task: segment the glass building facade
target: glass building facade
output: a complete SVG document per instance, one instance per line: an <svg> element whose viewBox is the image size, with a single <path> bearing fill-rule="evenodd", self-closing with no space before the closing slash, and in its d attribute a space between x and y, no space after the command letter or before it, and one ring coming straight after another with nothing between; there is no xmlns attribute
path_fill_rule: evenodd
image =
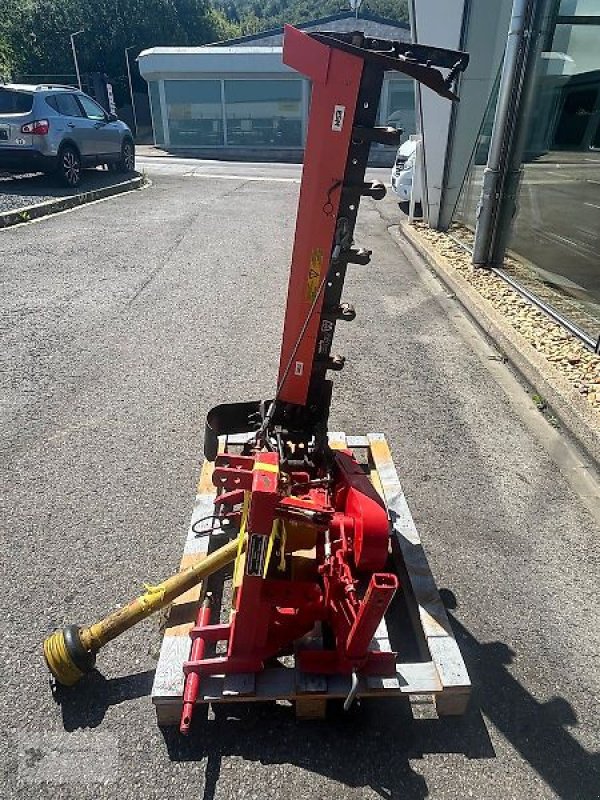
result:
<svg viewBox="0 0 600 800"><path fill-rule="evenodd" d="M237 157L276 157L279 150L283 160L299 160L305 145L310 105L311 85L308 79L285 64L283 58L284 31L282 29L242 37L214 45L193 47L152 47L139 53L137 61L140 73L148 85L155 144L161 147L177 149L194 149L199 156L219 157L220 151L229 149ZM416 132L415 85L413 79L395 72L384 75L378 123L404 129L405 139ZM367 14L358 19L350 10L322 20L302 24L301 28L306 31L327 29L343 31L364 30L366 35L401 41L410 40L410 26ZM374 145L370 162L391 165L395 155L395 148Z"/></svg>
<svg viewBox="0 0 600 800"><path fill-rule="evenodd" d="M253 77L254 78L176 79L152 80L148 81L155 145L185 148L262 148L301 149L304 145L310 98L310 84L302 78ZM384 84L379 116L380 123L404 129L404 139L416 132L414 82L410 79L389 78Z"/></svg>
<svg viewBox="0 0 600 800"><path fill-rule="evenodd" d="M216 80L171 80L164 82L165 110L169 128L169 142L175 146L222 146L224 142L224 129L222 109L221 82Z"/></svg>
<svg viewBox="0 0 600 800"><path fill-rule="evenodd" d="M600 0L557 0L551 10L550 21L536 67L532 97L526 122L526 137L516 212L512 221L505 269L523 285L546 301L596 341L600 334ZM454 215L454 233L471 245L488 152L497 98L498 79L491 94Z"/></svg>

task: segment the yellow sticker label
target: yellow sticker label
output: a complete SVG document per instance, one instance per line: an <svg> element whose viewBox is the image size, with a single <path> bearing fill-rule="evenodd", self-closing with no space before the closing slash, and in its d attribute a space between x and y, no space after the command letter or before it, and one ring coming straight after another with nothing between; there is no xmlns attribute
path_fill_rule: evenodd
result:
<svg viewBox="0 0 600 800"><path fill-rule="evenodd" d="M309 270L306 289L306 300L313 303L318 293L320 283L323 260L323 252L320 248L316 248L311 253Z"/></svg>

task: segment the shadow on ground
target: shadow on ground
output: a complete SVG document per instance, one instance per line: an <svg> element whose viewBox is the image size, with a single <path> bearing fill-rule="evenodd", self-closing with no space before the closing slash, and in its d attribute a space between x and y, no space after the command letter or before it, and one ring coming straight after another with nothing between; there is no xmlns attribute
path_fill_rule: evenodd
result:
<svg viewBox="0 0 600 800"><path fill-rule="evenodd" d="M428 796L427 782L411 768L409 761L430 754L461 754L472 760L496 757L484 720L484 715L562 800L591 800L597 798L600 781L600 756L588 753L567 729L578 723L570 703L560 697L540 704L507 670L515 654L502 642L480 643L451 615L451 621L474 683L474 696L465 717L414 720L407 702L373 698L345 714L337 704L331 708L326 721L296 721L292 706L243 703L216 705L213 719L209 719L204 708L198 710L190 737L181 737L176 728L162 729L170 758L176 762L207 760L203 800L213 800L220 776L222 759L234 756L266 764L291 764L354 788L368 786L385 799L419 800ZM109 706L150 693L152 671L109 681L94 672L76 693L59 692L65 730L99 725Z"/></svg>
<svg viewBox="0 0 600 800"><path fill-rule="evenodd" d="M0 172L0 213L17 209L49 200L68 197L100 189L130 180L139 176L139 172L121 173L100 168L83 170L81 183L77 190L60 185L56 177L40 173L36 174L10 176L5 173Z"/></svg>

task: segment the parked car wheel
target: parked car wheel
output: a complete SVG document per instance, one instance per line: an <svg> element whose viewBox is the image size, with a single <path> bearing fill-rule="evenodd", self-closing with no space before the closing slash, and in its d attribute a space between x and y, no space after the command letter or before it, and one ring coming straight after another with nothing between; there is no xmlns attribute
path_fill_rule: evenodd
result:
<svg viewBox="0 0 600 800"><path fill-rule="evenodd" d="M65 145L60 149L58 157L57 174L60 181L63 185L72 188L79 186L81 179L81 172L82 168L80 156L76 148L71 145Z"/></svg>
<svg viewBox="0 0 600 800"><path fill-rule="evenodd" d="M121 156L116 166L118 172L125 173L131 172L135 170L135 144L129 139L125 139L122 145L121 152Z"/></svg>

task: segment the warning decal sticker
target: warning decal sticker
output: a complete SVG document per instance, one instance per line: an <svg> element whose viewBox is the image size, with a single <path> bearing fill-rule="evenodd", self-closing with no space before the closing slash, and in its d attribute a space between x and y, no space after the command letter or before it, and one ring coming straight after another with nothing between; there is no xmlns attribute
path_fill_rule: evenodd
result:
<svg viewBox="0 0 600 800"><path fill-rule="evenodd" d="M309 302L314 302L318 292L320 283L323 260L323 252L320 248L316 248L311 252L305 299Z"/></svg>

